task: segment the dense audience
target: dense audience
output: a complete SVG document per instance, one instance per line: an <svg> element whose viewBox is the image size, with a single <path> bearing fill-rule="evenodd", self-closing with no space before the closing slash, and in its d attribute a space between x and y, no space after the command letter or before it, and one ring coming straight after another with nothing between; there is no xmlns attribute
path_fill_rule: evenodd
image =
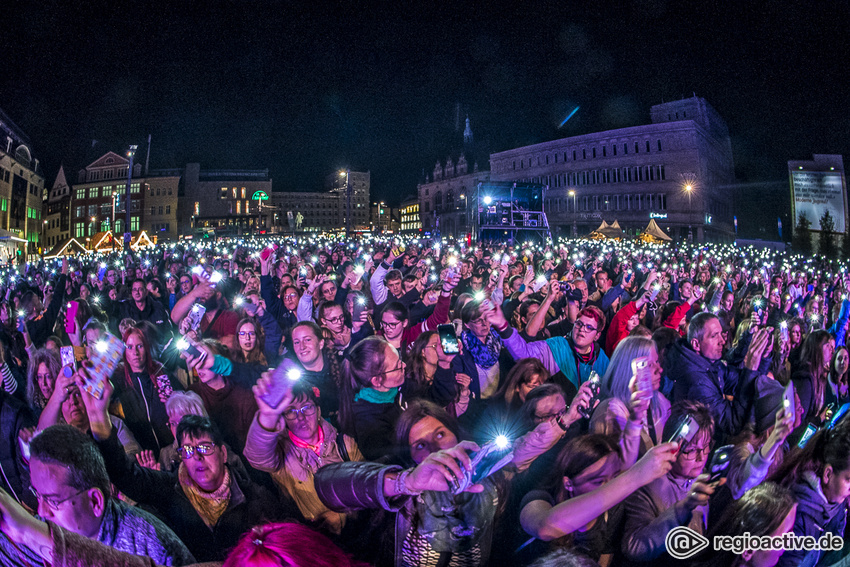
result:
<svg viewBox="0 0 850 567"><path fill-rule="evenodd" d="M444 242L397 239L344 241L326 239L221 241L51 260L5 269L0 291L0 557L2 565L189 565L198 561L232 565L377 565L381 566L594 565L830 566L850 563L850 548L767 550L744 546L734 552L708 547L685 559L666 534L685 526L698 536L845 536L850 478L850 357L845 343L850 316L850 271L832 261L726 246L683 247L574 239L555 245Z"/></svg>

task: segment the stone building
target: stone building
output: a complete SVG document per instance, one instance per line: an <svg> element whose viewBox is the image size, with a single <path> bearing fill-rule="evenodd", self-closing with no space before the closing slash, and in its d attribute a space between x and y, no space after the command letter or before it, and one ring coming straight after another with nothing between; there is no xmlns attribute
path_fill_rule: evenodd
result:
<svg viewBox="0 0 850 567"><path fill-rule="evenodd" d="M42 202L44 198L45 178L38 159L34 157L31 144L27 135L0 109L0 229L13 233L4 241L17 243L15 245L3 246L0 250L0 261L8 260L11 255L37 254L44 225L42 219Z"/></svg>
<svg viewBox="0 0 850 567"><path fill-rule="evenodd" d="M652 106L650 124L570 137L490 154L491 177L495 181L528 181L549 185L544 204L554 234L567 235L575 228L579 234L587 234L604 220L610 223L616 219L628 234L637 234L653 219L675 239L686 239L691 230L696 241L730 241L734 238L733 203L734 166L728 128L718 113L703 98L694 97Z"/></svg>

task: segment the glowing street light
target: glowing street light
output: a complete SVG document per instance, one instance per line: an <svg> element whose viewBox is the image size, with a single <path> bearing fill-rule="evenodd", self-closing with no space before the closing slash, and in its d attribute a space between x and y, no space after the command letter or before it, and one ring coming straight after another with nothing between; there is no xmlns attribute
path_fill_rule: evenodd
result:
<svg viewBox="0 0 850 567"><path fill-rule="evenodd" d="M486 205L490 205L492 202L492 198L489 196L485 196L483 199L484 204Z"/></svg>
<svg viewBox="0 0 850 567"><path fill-rule="evenodd" d="M572 189L568 190L568 195L573 198L573 202L574 206L573 211L573 237L577 237L577 200L576 191Z"/></svg>

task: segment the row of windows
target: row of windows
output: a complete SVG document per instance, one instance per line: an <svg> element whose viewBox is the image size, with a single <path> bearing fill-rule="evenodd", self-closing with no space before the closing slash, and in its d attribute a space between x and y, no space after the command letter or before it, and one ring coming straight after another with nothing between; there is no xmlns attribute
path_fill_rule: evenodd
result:
<svg viewBox="0 0 850 567"><path fill-rule="evenodd" d="M107 179L127 177L129 168L125 167L116 170L112 169L104 170L94 170L88 172L87 181L96 181L102 179Z"/></svg>
<svg viewBox="0 0 850 567"><path fill-rule="evenodd" d="M150 216L157 215L163 215L163 206L154 207L156 206L150 206ZM170 215L171 213L171 206L166 204L165 209L165 214Z"/></svg>
<svg viewBox="0 0 850 567"><path fill-rule="evenodd" d="M166 195L166 188L161 188L157 187L156 189L150 188L149 192L151 197L155 195L157 196ZM171 186L167 187L167 195L173 195L173 190Z"/></svg>
<svg viewBox="0 0 850 567"><path fill-rule="evenodd" d="M95 198L112 197L113 189L122 194L127 187L123 187L108 185L100 187L80 188L76 188L75 193L75 198L80 200L88 198L91 199ZM131 186L131 193L138 193L140 189L140 183L133 183Z"/></svg>
<svg viewBox="0 0 850 567"><path fill-rule="evenodd" d="M27 218L32 219L38 220L39 219L41 215L41 211L37 209L29 207L27 207Z"/></svg>
<svg viewBox="0 0 850 567"><path fill-rule="evenodd" d="M667 210L667 194L627 194L625 195L602 195L584 196L580 198L550 198L543 201L548 212L576 212L575 207L578 207L578 211L610 211L633 210L651 210L662 211Z"/></svg>
<svg viewBox="0 0 850 567"><path fill-rule="evenodd" d="M598 157L608 157L609 153L609 146L604 144L599 147L581 148L579 155L579 150L575 149L561 153L557 152L544 155L538 155L536 159L537 163L533 164L534 158L530 157L519 160L519 169L523 169L527 167L546 165L550 164L550 160L557 164L559 161L559 156L563 156L562 162L566 163L570 155L572 156L572 161L577 161L581 155L581 159L594 159ZM619 144L613 142L610 146L610 152L611 156L617 156ZM629 155L630 144L627 141L622 144L622 155ZM635 155L641 152L641 145L640 141L634 141L633 146ZM652 145L650 140L645 140L645 152L650 153ZM656 146L658 152L662 151L661 139L656 139ZM513 169L517 170L517 161L513 160Z"/></svg>
<svg viewBox="0 0 850 567"><path fill-rule="evenodd" d="M105 232L110 230L110 223L109 218L99 223L95 222L77 222L74 226L75 238L89 237L99 232ZM139 216L135 216L131 218L131 231L139 231ZM116 232L120 232L124 219L119 219L115 222L118 228Z"/></svg>
<svg viewBox="0 0 850 567"><path fill-rule="evenodd" d="M628 183L666 180L666 171L664 165L650 165L611 169L591 170L528 178L520 181L545 184L553 188L562 187L572 187L590 185L620 183Z"/></svg>
<svg viewBox="0 0 850 567"><path fill-rule="evenodd" d="M91 217L99 214L102 215L107 216L112 214L112 204L111 202L101 204L80 205L75 208L75 216L79 218L87 216ZM140 210L141 202L137 199L131 200L132 212L137 212ZM116 209L116 213L125 212L124 207L119 203Z"/></svg>
<svg viewBox="0 0 850 567"><path fill-rule="evenodd" d="M59 243L62 240L68 238L68 235L59 234L61 235L49 237L46 238L46 246L52 247Z"/></svg>
<svg viewBox="0 0 850 567"><path fill-rule="evenodd" d="M159 232L163 231L166 232L170 232L170 223L153 223L152 226L152 230L155 232Z"/></svg>

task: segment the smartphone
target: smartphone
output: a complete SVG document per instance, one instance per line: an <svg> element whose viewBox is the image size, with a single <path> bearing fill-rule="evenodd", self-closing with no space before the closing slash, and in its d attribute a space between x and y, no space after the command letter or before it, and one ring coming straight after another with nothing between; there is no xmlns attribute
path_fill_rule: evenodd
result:
<svg viewBox="0 0 850 567"><path fill-rule="evenodd" d="M826 427L827 429L831 429L835 427L842 419L847 413L850 408L850 403L846 403L841 406L828 421Z"/></svg>
<svg viewBox="0 0 850 567"><path fill-rule="evenodd" d="M652 373L649 364L649 358L644 356L633 359L631 365L632 369L632 373L636 378L637 386L639 390L646 392L653 392L652 381Z"/></svg>
<svg viewBox="0 0 850 567"><path fill-rule="evenodd" d="M818 427L811 423L806 426L806 428L796 446L801 449L805 448L810 439L811 439L818 430Z"/></svg>
<svg viewBox="0 0 850 567"><path fill-rule="evenodd" d="M585 408L579 408L579 412L585 419L590 419L592 413L601 393L601 380L599 376L595 371L591 371L588 381L590 385L592 396L587 407Z"/></svg>
<svg viewBox="0 0 850 567"><path fill-rule="evenodd" d="M248 314L252 316L256 315L258 311L259 307L259 305L252 303L246 302L244 303L243 304L243 308L246 312Z"/></svg>
<svg viewBox="0 0 850 567"><path fill-rule="evenodd" d="M783 320L780 324L780 334L783 341L787 342L791 339L790 338L787 322Z"/></svg>
<svg viewBox="0 0 850 567"><path fill-rule="evenodd" d="M262 396L263 401L272 408L276 408L290 391L295 382L301 378L302 371L297 367L296 363L288 359L284 359L272 373L272 382L268 392Z"/></svg>
<svg viewBox="0 0 850 567"><path fill-rule="evenodd" d="M87 369L89 378L84 381L84 390L97 399L102 399L106 382L112 376L121 360L125 347L123 341L108 333L95 343L93 350L93 355L90 361L91 365Z"/></svg>
<svg viewBox="0 0 850 567"><path fill-rule="evenodd" d="M454 325L450 324L445 324L443 325L439 325L437 329L439 334L440 342L443 351L446 355L459 353L459 345L458 338L455 331Z"/></svg>
<svg viewBox="0 0 850 567"><path fill-rule="evenodd" d="M717 483L727 476L731 462L732 453L734 449L734 445L725 445L716 450L710 462L707 470L710 476L707 484L712 484Z"/></svg>
<svg viewBox="0 0 850 567"><path fill-rule="evenodd" d="M790 380L784 390L783 397L783 406L790 411L791 415L795 415L795 395L793 383Z"/></svg>
<svg viewBox="0 0 850 567"><path fill-rule="evenodd" d="M277 249L277 245L273 245L272 247L268 247L263 250L260 255L261 259L264 261L268 259L276 250Z"/></svg>
<svg viewBox="0 0 850 567"><path fill-rule="evenodd" d="M658 285L654 285L651 289L649 297L651 302L654 302L658 295L661 289L662 288Z"/></svg>
<svg viewBox="0 0 850 567"><path fill-rule="evenodd" d="M354 302L352 310L352 322L359 322L366 307L366 299L362 297L358 297Z"/></svg>
<svg viewBox="0 0 850 567"><path fill-rule="evenodd" d="M501 265L508 265L510 262L510 257L508 254L504 254L501 259Z"/></svg>
<svg viewBox="0 0 850 567"><path fill-rule="evenodd" d="M472 463L471 471L464 470L463 476L452 483L452 493L457 494L497 472L512 461L513 457L512 445L506 437L498 436L495 440L488 442L475 454L470 456Z"/></svg>
<svg viewBox="0 0 850 567"><path fill-rule="evenodd" d="M691 441L696 435L699 429L696 419L692 416L688 414L682 421L679 426L667 442L673 442L678 443L679 447Z"/></svg>
<svg viewBox="0 0 850 567"><path fill-rule="evenodd" d="M72 372L76 372L77 368L76 362L76 358L73 346L61 346L60 349L60 358L62 366L65 367L67 366L71 368Z"/></svg>
<svg viewBox="0 0 850 567"><path fill-rule="evenodd" d="M188 315L187 316L190 320L190 329L195 331L199 330L201 322L204 316L206 309L203 305L196 303L192 307Z"/></svg>
<svg viewBox="0 0 850 567"><path fill-rule="evenodd" d="M183 351L193 357L205 356L205 353L196 347L187 340L182 337L178 339L175 345L178 350Z"/></svg>
<svg viewBox="0 0 850 567"><path fill-rule="evenodd" d="M26 332L25 331L25 316L23 311L19 311L18 313L17 322L17 330L22 333Z"/></svg>
<svg viewBox="0 0 850 567"><path fill-rule="evenodd" d="M76 317L78 310L80 304L76 301L72 301L68 303L66 315L66 323L65 328L66 332L70 334L76 332Z"/></svg>

